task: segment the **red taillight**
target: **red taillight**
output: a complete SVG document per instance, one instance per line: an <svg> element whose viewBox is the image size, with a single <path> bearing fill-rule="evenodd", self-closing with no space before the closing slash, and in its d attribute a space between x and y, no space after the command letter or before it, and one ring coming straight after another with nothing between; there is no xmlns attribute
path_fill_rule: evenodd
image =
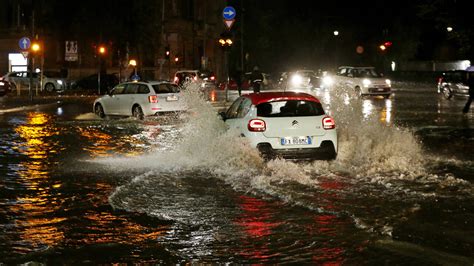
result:
<svg viewBox="0 0 474 266"><path fill-rule="evenodd" d="M328 116L324 117L322 121L323 127L325 129L334 129L336 127L335 122L335 120L331 117Z"/></svg>
<svg viewBox="0 0 474 266"><path fill-rule="evenodd" d="M197 81L198 77L196 76L193 77L194 81Z"/></svg>
<svg viewBox="0 0 474 266"><path fill-rule="evenodd" d="M152 103L156 103L158 102L158 98L157 95L150 95L149 97L148 95L149 102Z"/></svg>
<svg viewBox="0 0 474 266"><path fill-rule="evenodd" d="M264 120L258 119L253 119L248 122L248 130L254 132L262 132L266 130L266 124Z"/></svg>
<svg viewBox="0 0 474 266"><path fill-rule="evenodd" d="M209 78L213 81L216 79L214 78L216 77L212 76Z"/></svg>
<svg viewBox="0 0 474 266"><path fill-rule="evenodd" d="M443 81L443 77L439 77L438 80L438 84L441 84Z"/></svg>
<svg viewBox="0 0 474 266"><path fill-rule="evenodd" d="M174 79L174 83L177 84L179 79L177 79L179 78L175 76Z"/></svg>

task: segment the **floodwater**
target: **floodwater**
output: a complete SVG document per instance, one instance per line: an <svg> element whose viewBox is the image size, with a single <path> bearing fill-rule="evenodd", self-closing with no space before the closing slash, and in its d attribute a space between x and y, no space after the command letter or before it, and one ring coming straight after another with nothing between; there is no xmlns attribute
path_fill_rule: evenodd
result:
<svg viewBox="0 0 474 266"><path fill-rule="evenodd" d="M315 92L336 120L340 147L337 160L330 162L296 163L279 160L265 162L234 132L227 131L210 103L190 92L186 96L192 111L186 114L153 118L142 121L130 119L99 119L91 113L91 98L80 98L42 107L0 114L0 263L13 264L32 262L42 264L185 263L258 263L353 264L472 265L474 261L474 197L472 183L474 179L474 111L467 115L460 113L466 98L442 99L432 84L397 82L394 86L395 93L390 99L376 98L359 99L339 88Z"/></svg>

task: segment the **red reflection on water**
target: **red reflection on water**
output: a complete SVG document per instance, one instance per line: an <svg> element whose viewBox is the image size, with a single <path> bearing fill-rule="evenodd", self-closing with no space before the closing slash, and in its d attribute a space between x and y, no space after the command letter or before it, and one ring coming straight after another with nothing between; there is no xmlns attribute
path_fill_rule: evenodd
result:
<svg viewBox="0 0 474 266"><path fill-rule="evenodd" d="M250 241L245 241L247 248L239 254L245 257L260 259L264 259L275 256L276 254L269 255L271 250L268 248L269 242L267 241L258 241L259 239L263 239L272 234L273 229L281 224L277 222L269 222L269 220L273 218L272 215L274 211L268 203L259 199L243 195L239 197L238 204L243 212L241 216L234 221L235 224L242 227L243 231L251 238ZM253 239L256 242L249 242Z"/></svg>

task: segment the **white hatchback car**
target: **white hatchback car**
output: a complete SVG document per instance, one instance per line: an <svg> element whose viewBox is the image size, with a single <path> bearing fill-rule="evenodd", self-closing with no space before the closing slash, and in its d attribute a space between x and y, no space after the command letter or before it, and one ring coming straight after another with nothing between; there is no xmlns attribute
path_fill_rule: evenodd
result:
<svg viewBox="0 0 474 266"><path fill-rule="evenodd" d="M279 157L292 160L332 160L336 158L338 150L338 138L334 119L325 113L319 100L310 94L287 91L285 92L267 92L246 94L236 99L226 112L220 114L229 127L237 130L248 139L252 147L257 148L265 159L271 159Z"/></svg>
<svg viewBox="0 0 474 266"><path fill-rule="evenodd" d="M109 94L100 97L95 100L93 106L93 110L95 114L102 118L106 116L132 116L142 120L146 116L151 116L166 112L177 112L186 110L186 106L183 99L178 86L167 81L148 81L146 82L127 82L119 84L111 90Z"/></svg>
<svg viewBox="0 0 474 266"><path fill-rule="evenodd" d="M382 96L386 98L389 98L391 94L391 83L390 79L384 78L382 74L376 71L374 67L361 67L343 66L338 68L337 76L337 80L341 85L346 87L350 89L354 89L356 94L360 96L372 95L377 96Z"/></svg>

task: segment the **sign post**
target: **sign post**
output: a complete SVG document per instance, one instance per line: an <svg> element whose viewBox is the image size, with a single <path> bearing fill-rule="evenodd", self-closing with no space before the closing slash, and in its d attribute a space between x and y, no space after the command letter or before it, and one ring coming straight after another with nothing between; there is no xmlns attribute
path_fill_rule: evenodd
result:
<svg viewBox="0 0 474 266"><path fill-rule="evenodd" d="M29 93L30 101L34 100L33 99L32 89L33 83L33 77L34 67L33 58L34 58L32 54L27 52L31 46L31 40L27 37L21 37L18 43L20 48L23 55L24 56L26 55L30 60L27 61L30 67L29 76L30 77L29 84Z"/></svg>
<svg viewBox="0 0 474 266"><path fill-rule="evenodd" d="M223 9L222 16L223 14L224 23L229 31L230 31L231 28L235 21L236 11L233 6L227 6ZM224 57L225 55L224 62L224 66L226 73L226 80L225 93L226 103L228 100L228 88L230 80L228 58L228 52L226 48L224 51Z"/></svg>

